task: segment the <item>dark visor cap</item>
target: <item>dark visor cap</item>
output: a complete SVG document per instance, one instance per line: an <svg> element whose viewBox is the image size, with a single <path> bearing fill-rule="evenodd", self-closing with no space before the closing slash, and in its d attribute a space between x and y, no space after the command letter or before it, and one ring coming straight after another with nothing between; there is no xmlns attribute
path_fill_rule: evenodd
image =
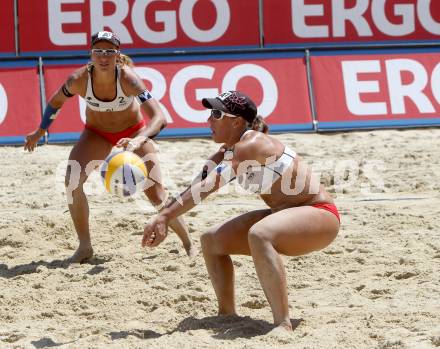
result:
<svg viewBox="0 0 440 349"><path fill-rule="evenodd" d="M221 110L229 114L240 116L250 123L253 122L257 115L257 108L254 102L246 95L238 91L230 91L223 93L214 98L203 98L202 101L203 106L209 109L216 109Z"/></svg>
<svg viewBox="0 0 440 349"><path fill-rule="evenodd" d="M91 47L95 44L100 41L107 41L111 43L119 48L120 46L120 40L117 35L111 32L107 31L101 31L92 35L91 42Z"/></svg>

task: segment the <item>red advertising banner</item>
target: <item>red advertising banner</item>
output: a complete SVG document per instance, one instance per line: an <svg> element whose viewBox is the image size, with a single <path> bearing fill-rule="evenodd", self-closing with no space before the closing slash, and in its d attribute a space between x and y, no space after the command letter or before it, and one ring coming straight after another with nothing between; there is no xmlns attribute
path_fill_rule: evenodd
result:
<svg viewBox="0 0 440 349"><path fill-rule="evenodd" d="M26 134L36 129L41 121L41 116L39 87L37 71L35 68L6 68L0 67L0 144L7 144L22 143ZM16 81L20 81L19 85Z"/></svg>
<svg viewBox="0 0 440 349"><path fill-rule="evenodd" d="M311 58L318 123L318 128L355 128L385 126L413 126L436 125L440 124L440 51L429 53L370 54L360 55L324 56L315 56Z"/></svg>
<svg viewBox="0 0 440 349"><path fill-rule="evenodd" d="M155 63L136 62L135 72L143 79L151 93L160 103L168 122L167 128L161 132L161 136L210 135L207 122L209 113L201 104L202 97L215 97L220 92L236 89L248 94L257 104L259 113L270 126L273 131L296 130L313 130L304 58L300 57L272 58L242 60L222 60L179 62L174 61ZM69 133L81 131L85 120L85 103L76 96L65 105L50 130L53 140L60 140ZM66 79L69 74L77 67L71 66L45 66L46 89L48 98ZM57 138L56 133L66 134Z"/></svg>
<svg viewBox="0 0 440 349"><path fill-rule="evenodd" d="M2 0L2 4L0 14L0 55L11 54L15 54L15 42L14 19L14 0Z"/></svg>
<svg viewBox="0 0 440 349"><path fill-rule="evenodd" d="M224 46L259 46L259 14L258 0L235 1L229 0L209 0L187 1L155 0L148 1L142 0L55 0L48 6L49 0L19 0L20 34L20 48L22 52L42 52L80 50L88 50L92 34L101 30L111 30L120 37L122 49L181 48L190 48ZM242 25L245 17L246 25Z"/></svg>
<svg viewBox="0 0 440 349"><path fill-rule="evenodd" d="M389 0L385 1L371 0L332 1L324 0L277 0L275 5L273 1L265 1L263 10L264 16L264 32L265 44L270 45L284 44L366 42L424 40L440 40L440 1L428 0Z"/></svg>

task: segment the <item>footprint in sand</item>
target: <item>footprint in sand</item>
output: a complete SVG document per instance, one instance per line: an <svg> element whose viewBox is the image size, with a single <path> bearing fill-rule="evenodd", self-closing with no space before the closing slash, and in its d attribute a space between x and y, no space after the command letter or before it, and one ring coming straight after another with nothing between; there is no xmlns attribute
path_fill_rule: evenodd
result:
<svg viewBox="0 0 440 349"><path fill-rule="evenodd" d="M268 305L266 301L261 299L252 299L254 300L247 301L241 304L244 308L245 307L252 309L260 309L264 308Z"/></svg>
<svg viewBox="0 0 440 349"><path fill-rule="evenodd" d="M416 276L420 274L417 272L403 272L405 273L401 273L394 276L396 280L401 280L408 279L415 276Z"/></svg>

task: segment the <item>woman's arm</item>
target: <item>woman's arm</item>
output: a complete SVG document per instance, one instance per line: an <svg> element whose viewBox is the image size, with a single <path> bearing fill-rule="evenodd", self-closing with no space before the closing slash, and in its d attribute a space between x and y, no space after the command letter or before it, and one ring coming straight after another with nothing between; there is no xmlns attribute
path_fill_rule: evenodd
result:
<svg viewBox="0 0 440 349"><path fill-rule="evenodd" d="M177 217L185 213L190 210L202 201L208 196L222 187L235 178L234 172L231 166L225 163L220 163L202 180L194 183L179 195L171 200L152 222L146 225L142 241L142 246L156 246L165 239L167 234L168 222L172 219Z"/></svg>
<svg viewBox="0 0 440 349"><path fill-rule="evenodd" d="M121 81L123 90L126 95L132 95L139 103L141 108L150 119L150 121L145 130L140 133L136 138L143 138L144 142L148 138L152 138L158 134L167 124L166 119L158 102L150 94L141 78L130 68L121 69Z"/></svg>
<svg viewBox="0 0 440 349"><path fill-rule="evenodd" d="M223 144L219 150L208 158L201 173L195 178L190 186L166 205L162 213L171 219L177 217L193 208L208 196L222 187L235 178L235 172L232 166L232 160L224 160L225 151L226 149Z"/></svg>
<svg viewBox="0 0 440 349"><path fill-rule="evenodd" d="M64 84L60 86L58 90L53 94L46 106L43 115L41 122L37 130L27 135L25 141L24 150L33 151L37 144L39 139L43 136L57 116L61 108L67 99L79 93L80 87L81 73L84 68L76 71L70 75Z"/></svg>
<svg viewBox="0 0 440 349"><path fill-rule="evenodd" d="M224 159L225 148L224 144L217 152L212 155L206 160L201 172L193 179L192 184L193 185L205 179L212 170Z"/></svg>

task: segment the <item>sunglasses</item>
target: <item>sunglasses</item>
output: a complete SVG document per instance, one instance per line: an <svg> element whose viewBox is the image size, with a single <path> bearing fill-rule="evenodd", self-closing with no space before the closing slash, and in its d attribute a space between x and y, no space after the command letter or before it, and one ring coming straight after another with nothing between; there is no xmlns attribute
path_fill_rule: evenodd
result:
<svg viewBox="0 0 440 349"><path fill-rule="evenodd" d="M98 56L114 56L120 53L120 51L116 49L93 49L91 50L92 54L94 54Z"/></svg>
<svg viewBox="0 0 440 349"><path fill-rule="evenodd" d="M237 115L229 114L224 112L224 111L216 109L212 109L210 114L214 119L219 120L223 119L224 116L227 116L233 118L238 117Z"/></svg>

